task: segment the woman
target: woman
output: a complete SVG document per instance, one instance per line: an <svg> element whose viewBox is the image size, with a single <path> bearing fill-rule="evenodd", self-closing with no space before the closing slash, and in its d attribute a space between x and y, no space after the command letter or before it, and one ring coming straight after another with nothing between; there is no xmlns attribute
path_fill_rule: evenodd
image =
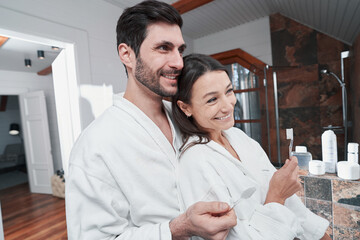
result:
<svg viewBox="0 0 360 240"><path fill-rule="evenodd" d="M324 234L328 226L327 221L308 210L294 193L299 190L300 184L297 180L297 159L287 160L283 168L277 171L271 164L265 153L257 142L251 139L239 129L233 127L234 123L233 113L236 101L231 82L224 66L207 55L193 54L184 58L184 67L178 82L178 92L172 101L173 112L174 118L183 136L184 143L181 149L178 172L179 189L181 194L184 207L187 207L198 201L223 201L234 207L239 223L230 231L227 239L274 239L278 240L299 238L304 239L331 239L328 235Z"/></svg>

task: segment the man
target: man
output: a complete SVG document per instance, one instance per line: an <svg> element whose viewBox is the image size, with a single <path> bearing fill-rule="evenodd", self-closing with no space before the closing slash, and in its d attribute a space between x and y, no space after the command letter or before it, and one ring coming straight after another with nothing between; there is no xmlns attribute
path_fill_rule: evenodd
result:
<svg viewBox="0 0 360 240"><path fill-rule="evenodd" d="M207 239L225 239L230 228L236 225L236 215L226 203L214 202L207 203L203 202L197 203L186 210L180 209L182 204L177 189L176 171L178 150L181 144L181 139L172 123L168 105L161 98L174 95L177 90L177 78L183 66L182 54L186 46L181 34L182 19L176 10L168 4L154 1L146 1L124 11L117 24L117 45L120 58L127 70L128 82L125 93L114 97L114 105L88 127L79 138L73 149L70 160L66 191L66 208L68 232L68 239L187 239L191 236L200 236Z"/></svg>

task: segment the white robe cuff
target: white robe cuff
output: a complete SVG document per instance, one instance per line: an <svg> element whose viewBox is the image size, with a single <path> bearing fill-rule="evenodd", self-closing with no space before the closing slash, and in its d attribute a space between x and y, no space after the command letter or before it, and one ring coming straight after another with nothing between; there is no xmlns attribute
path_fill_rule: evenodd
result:
<svg viewBox="0 0 360 240"><path fill-rule="evenodd" d="M321 239L324 235L329 225L329 222L325 219L309 211L308 210L306 220L303 224L304 232L303 236L308 240L316 240Z"/></svg>
<svg viewBox="0 0 360 240"><path fill-rule="evenodd" d="M171 234L169 223L170 225L170 220L160 224L160 240L172 240L172 232Z"/></svg>
<svg viewBox="0 0 360 240"><path fill-rule="evenodd" d="M284 240L294 239L298 234L297 230L302 228L301 227L295 216L289 209L282 205L277 203L267 203L269 204L258 206L256 209L250 220L250 224L254 229L258 230L265 239Z"/></svg>

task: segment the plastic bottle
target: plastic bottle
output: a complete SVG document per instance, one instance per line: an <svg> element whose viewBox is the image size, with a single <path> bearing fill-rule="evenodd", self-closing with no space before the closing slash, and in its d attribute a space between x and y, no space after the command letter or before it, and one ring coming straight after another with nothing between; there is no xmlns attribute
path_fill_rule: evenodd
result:
<svg viewBox="0 0 360 240"><path fill-rule="evenodd" d="M358 163L358 149L359 145L360 144L351 142L349 143L348 144L348 153L347 158L349 162Z"/></svg>
<svg viewBox="0 0 360 240"><path fill-rule="evenodd" d="M348 161L342 161L338 162L337 166L338 168L338 177L349 180L356 180L360 179L360 166L358 163L358 148L359 144L355 143L348 143L347 150L348 148Z"/></svg>
<svg viewBox="0 0 360 240"><path fill-rule="evenodd" d="M306 146L296 146L295 148L295 152L292 152L291 156L296 156L298 160L298 165L300 169L303 169L308 170L309 163L312 159L312 157L311 153L307 152L307 150Z"/></svg>
<svg viewBox="0 0 360 240"><path fill-rule="evenodd" d="M329 173L335 173L336 171L336 165L338 160L337 149L337 142L335 133L331 130L326 130L322 135L321 139L322 141L322 159L325 164L325 171Z"/></svg>

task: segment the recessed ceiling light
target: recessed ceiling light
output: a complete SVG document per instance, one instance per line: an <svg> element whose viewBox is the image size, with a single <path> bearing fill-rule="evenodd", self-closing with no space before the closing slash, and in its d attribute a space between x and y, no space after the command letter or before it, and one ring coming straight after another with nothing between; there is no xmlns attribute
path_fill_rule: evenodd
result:
<svg viewBox="0 0 360 240"><path fill-rule="evenodd" d="M44 51L42 50L38 50L37 53L39 59L44 59L45 58L44 53Z"/></svg>
<svg viewBox="0 0 360 240"><path fill-rule="evenodd" d="M25 66L29 68L31 67L31 60L29 59L25 59Z"/></svg>

